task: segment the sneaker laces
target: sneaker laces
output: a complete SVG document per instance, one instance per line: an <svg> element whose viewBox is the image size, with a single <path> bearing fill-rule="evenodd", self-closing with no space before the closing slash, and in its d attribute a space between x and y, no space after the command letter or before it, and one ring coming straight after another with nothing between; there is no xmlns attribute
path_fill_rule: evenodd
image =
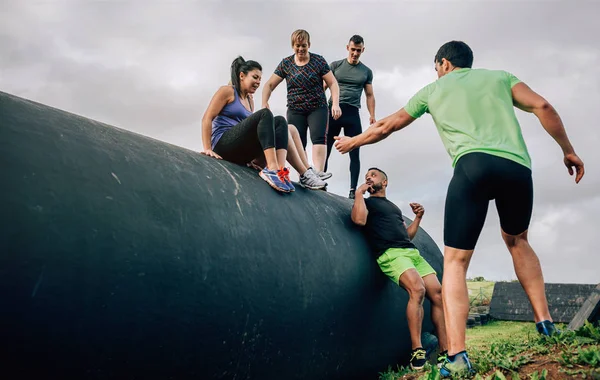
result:
<svg viewBox="0 0 600 380"><path fill-rule="evenodd" d="M281 182L286 183L286 182L290 182L289 177L289 169L286 167L282 167L277 173L278 176Z"/></svg>
<svg viewBox="0 0 600 380"><path fill-rule="evenodd" d="M424 349L415 349L412 353L411 357L411 361L413 358L420 359L425 359L426 355L426 353Z"/></svg>

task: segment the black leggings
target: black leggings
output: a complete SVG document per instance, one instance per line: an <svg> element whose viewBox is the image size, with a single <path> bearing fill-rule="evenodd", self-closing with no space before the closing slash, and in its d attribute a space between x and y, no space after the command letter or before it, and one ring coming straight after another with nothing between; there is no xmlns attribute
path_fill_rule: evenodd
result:
<svg viewBox="0 0 600 380"><path fill-rule="evenodd" d="M334 137L339 135L343 127L344 130L344 135L347 136L352 137L362 133L362 128L359 111L357 107L345 104L341 104L342 116L335 121L329 113L329 126L327 136L327 156L324 171L327 172L328 160L330 156L334 142L335 142ZM350 160L350 189L356 189L360 172L360 168L359 147L349 152Z"/></svg>
<svg viewBox="0 0 600 380"><path fill-rule="evenodd" d="M264 150L275 147L276 150L288 148L288 125L284 117L280 116L274 117L270 109L264 108L252 114L230 129L223 133L214 148L214 152L220 155L225 160L243 165L258 157L262 157Z"/></svg>
<svg viewBox="0 0 600 380"><path fill-rule="evenodd" d="M484 224L490 199L495 199L496 207L498 212L502 230L509 235L517 235L527 230L531 219L533 203L533 193L532 174L530 169L511 160L484 153L475 152L467 154L459 159L455 167L453 177L449 185L446 200L444 222L444 242L446 246L459 249L468 250L474 249Z"/></svg>
<svg viewBox="0 0 600 380"><path fill-rule="evenodd" d="M307 142L307 131L310 127L310 132L311 140L313 145L324 144L326 143L326 137L328 125L328 108L325 106L306 112L287 109L287 122L294 125L297 129L301 137L303 148L306 148Z"/></svg>

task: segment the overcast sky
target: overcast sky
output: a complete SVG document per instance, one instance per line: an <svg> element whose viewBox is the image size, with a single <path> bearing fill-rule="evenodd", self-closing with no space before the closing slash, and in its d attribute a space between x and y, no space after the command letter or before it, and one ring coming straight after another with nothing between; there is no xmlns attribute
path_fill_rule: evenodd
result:
<svg viewBox="0 0 600 380"><path fill-rule="evenodd" d="M202 149L200 120L213 93L229 79L229 64L238 54L262 63L264 84L282 58L292 54L288 36L299 27L311 32L311 51L323 55L329 62L346 57L345 45L352 34L362 34L367 48L361 60L373 70L378 119L400 109L413 93L436 78L432 60L440 45L455 38L467 42L474 51L474 67L508 70L546 97L559 111L575 149L586 164L586 176L578 185L568 176L557 144L546 134L533 115L517 112L533 161L535 200L529 240L541 259L546 282L600 283L600 252L595 235L600 233L600 126L597 115L600 104L599 1L303 1L163 1L3 0L0 5L0 90L197 151ZM452 174L451 161L444 149L430 116L426 116L377 145L364 147L361 152L362 174L369 166L379 166L391 176L388 197L412 218L408 202L421 202L426 210L422 226L442 248L443 207L447 186ZM498 280L515 280L511 259L501 239L497 214L493 202L468 275ZM349 184L348 157L334 152L330 161L330 191L347 197ZM285 115L285 82L273 93L270 103L273 112ZM362 127L368 126L368 114L363 96Z"/></svg>

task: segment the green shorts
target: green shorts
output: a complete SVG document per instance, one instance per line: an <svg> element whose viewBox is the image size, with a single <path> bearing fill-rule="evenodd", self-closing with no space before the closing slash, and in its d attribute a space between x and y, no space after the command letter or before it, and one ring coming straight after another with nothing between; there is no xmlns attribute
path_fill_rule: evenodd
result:
<svg viewBox="0 0 600 380"><path fill-rule="evenodd" d="M426 260L422 257L417 249L413 248L390 248L380 255L377 261L382 272L390 278L394 283L399 284L399 278L405 271L412 268L416 269L420 276L423 277L430 274L436 274L436 272Z"/></svg>

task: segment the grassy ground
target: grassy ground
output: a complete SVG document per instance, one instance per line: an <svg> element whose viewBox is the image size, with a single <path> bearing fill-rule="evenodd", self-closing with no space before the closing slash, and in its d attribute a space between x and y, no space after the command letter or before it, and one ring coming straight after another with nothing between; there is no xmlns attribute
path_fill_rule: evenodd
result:
<svg viewBox="0 0 600 380"><path fill-rule="evenodd" d="M541 337L536 333L534 324L525 322L492 321L488 325L467 329L467 346L470 357L478 373L475 378L481 380L527 379L534 380L573 379L600 379L600 328L588 324L576 332L566 331L558 337L547 338ZM429 367L426 371L418 373L402 368L397 371L390 370L381 374L380 380L439 380L439 370ZM564 330L565 326L558 326Z"/></svg>

